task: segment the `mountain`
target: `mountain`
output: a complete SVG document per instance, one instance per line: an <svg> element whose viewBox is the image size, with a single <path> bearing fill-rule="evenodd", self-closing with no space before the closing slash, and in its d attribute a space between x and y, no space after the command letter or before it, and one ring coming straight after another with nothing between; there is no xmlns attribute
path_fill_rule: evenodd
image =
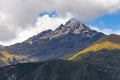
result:
<svg viewBox="0 0 120 80"><path fill-rule="evenodd" d="M96 52L97 54L97 52L105 49L108 50L120 49L120 35L112 34L111 35L107 35L102 37L91 45L85 49L77 53L69 58L69 60L73 60L82 55L83 54L91 52Z"/></svg>
<svg viewBox="0 0 120 80"><path fill-rule="evenodd" d="M9 65L4 67L0 67L0 80L120 80L120 63L119 65L120 57L120 35L113 34L109 35L104 35L104 34L91 29L85 25L81 22L73 18L72 19L68 21L65 25L61 24L57 29L53 31L51 30L44 31L32 37L21 43L18 43L14 45L8 46L1 46L0 49L0 65L4 66L5 65ZM15 65L10 65L10 64L14 64Z"/></svg>
<svg viewBox="0 0 120 80"><path fill-rule="evenodd" d="M31 61L33 62L40 61L44 61L50 59L67 59L69 57L82 50L89 46L97 40L103 36L104 36L104 34L91 29L78 20L77 20L73 18L69 20L65 25L61 24L57 29L53 31L51 30L44 31L36 35L21 43L18 43L14 45L9 46L5 46L4 49L1 49L1 54L4 51L12 55L23 56L18 59L18 57L12 57L12 61L14 58L15 62L27 62ZM33 60L28 60L31 59ZM26 57L23 57L24 56Z"/></svg>

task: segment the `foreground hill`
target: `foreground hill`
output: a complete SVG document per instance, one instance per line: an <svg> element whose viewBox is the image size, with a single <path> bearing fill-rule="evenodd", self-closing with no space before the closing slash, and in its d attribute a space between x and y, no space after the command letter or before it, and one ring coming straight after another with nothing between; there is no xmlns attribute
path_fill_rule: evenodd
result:
<svg viewBox="0 0 120 80"><path fill-rule="evenodd" d="M116 50L118 49L114 50L103 50L96 52L98 53L93 52L84 54L75 61L56 60L50 60L38 63L33 63L19 64L5 67L1 68L0 69L0 80L120 80L120 63L119 65L120 57L120 50Z"/></svg>
<svg viewBox="0 0 120 80"><path fill-rule="evenodd" d="M1 53L5 52L4 51L8 53L9 54L16 55L18 56L10 58L12 62L13 59L13 65L15 59L15 63L18 62L29 62L44 61L50 59L66 59L76 53L84 49L90 45L103 36L104 36L104 34L91 29L83 24L83 23L73 18L70 20L64 25L63 24L59 26L56 30L52 31L52 30L43 31L43 32L38 34L38 35L32 37L25 41L21 43L16 44L11 46L7 46L1 49L0 50ZM3 60L5 63L9 63L9 61L7 57ZM20 57L20 58L18 57L19 55ZM31 59L33 60L28 60ZM24 56L26 57L23 57Z"/></svg>
<svg viewBox="0 0 120 80"><path fill-rule="evenodd" d="M108 50L120 49L120 35L111 34L111 35L101 37L101 38L91 45L85 49L74 55L69 58L69 60L73 60L82 55L83 54L91 52L97 52L105 49Z"/></svg>

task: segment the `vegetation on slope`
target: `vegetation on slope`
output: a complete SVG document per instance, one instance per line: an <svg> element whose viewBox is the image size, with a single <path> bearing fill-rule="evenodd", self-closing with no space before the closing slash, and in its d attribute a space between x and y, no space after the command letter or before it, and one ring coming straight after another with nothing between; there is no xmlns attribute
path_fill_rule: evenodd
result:
<svg viewBox="0 0 120 80"><path fill-rule="evenodd" d="M105 36L101 38L97 41L87 48L72 56L67 60L73 60L77 57L84 53L93 52L95 52L105 49L109 50L120 49L120 36L118 35L111 34L113 35Z"/></svg>
<svg viewBox="0 0 120 80"><path fill-rule="evenodd" d="M12 64L21 63L28 62L28 61L32 62L36 61L36 60L32 58L30 59L29 60L27 55L21 55L15 54L11 54L6 51L1 51L0 54L0 60L6 64L7 65Z"/></svg>
<svg viewBox="0 0 120 80"><path fill-rule="evenodd" d="M97 43L101 43L107 41L118 44L120 44L120 35L114 34L109 35L107 37L107 35L102 37L93 44Z"/></svg>

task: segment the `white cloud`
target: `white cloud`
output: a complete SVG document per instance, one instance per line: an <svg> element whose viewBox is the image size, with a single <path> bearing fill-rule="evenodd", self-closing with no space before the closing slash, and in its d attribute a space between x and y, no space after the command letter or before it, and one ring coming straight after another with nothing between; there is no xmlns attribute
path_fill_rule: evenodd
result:
<svg viewBox="0 0 120 80"><path fill-rule="evenodd" d="M3 42L0 42L0 44L5 45L11 45L16 43L17 42L21 42L27 39L32 36L37 34L45 30L51 29L54 30L61 24L65 24L68 20L72 18L72 15L68 15L67 13L66 17L56 17L52 18L48 16L50 15L46 15L42 17L38 17L37 20L36 24L34 25L36 26L32 26L27 28L23 30L20 30L18 36L14 39L10 41L6 42L7 41Z"/></svg>
<svg viewBox="0 0 120 80"><path fill-rule="evenodd" d="M21 33L21 32L25 32L22 30L26 30L30 28L32 27L30 26L35 26L35 24L37 20L38 14L43 11L47 11L49 12L53 10L56 10L59 15L65 17L66 17L66 13L69 13L73 15L83 21L84 20L88 20L86 21L92 20L96 19L95 18L105 14L107 14L115 12L120 9L120 0L0 0L0 35L0 41L1 43L5 42L5 43L12 40L14 43L19 41L18 38ZM41 31L48 28L48 27L39 26L41 30L39 31ZM50 28L52 28L51 25ZM21 40L23 38L22 36ZM47 24L50 25L49 23ZM49 20L47 21L49 22ZM61 20L60 22L62 22ZM28 36L27 34L26 36ZM42 23L41 24L42 26ZM17 41L14 41L15 40Z"/></svg>

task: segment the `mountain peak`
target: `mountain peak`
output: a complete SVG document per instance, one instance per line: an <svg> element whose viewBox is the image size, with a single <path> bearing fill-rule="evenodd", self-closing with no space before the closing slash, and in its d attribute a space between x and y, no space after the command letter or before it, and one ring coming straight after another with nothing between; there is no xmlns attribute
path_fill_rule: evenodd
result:
<svg viewBox="0 0 120 80"><path fill-rule="evenodd" d="M86 26L80 21L74 18L72 18L66 23L66 27L76 28L80 27L85 28Z"/></svg>
<svg viewBox="0 0 120 80"><path fill-rule="evenodd" d="M74 18L71 18L68 22L74 23L79 22L80 22L80 21Z"/></svg>
<svg viewBox="0 0 120 80"><path fill-rule="evenodd" d="M65 25L61 24L55 31L57 32L61 32L62 30L62 33L68 34L67 33L80 34L82 31L86 29L87 31L88 29L91 30L89 28L85 26L82 22L74 18L71 18L68 22L67 21Z"/></svg>

